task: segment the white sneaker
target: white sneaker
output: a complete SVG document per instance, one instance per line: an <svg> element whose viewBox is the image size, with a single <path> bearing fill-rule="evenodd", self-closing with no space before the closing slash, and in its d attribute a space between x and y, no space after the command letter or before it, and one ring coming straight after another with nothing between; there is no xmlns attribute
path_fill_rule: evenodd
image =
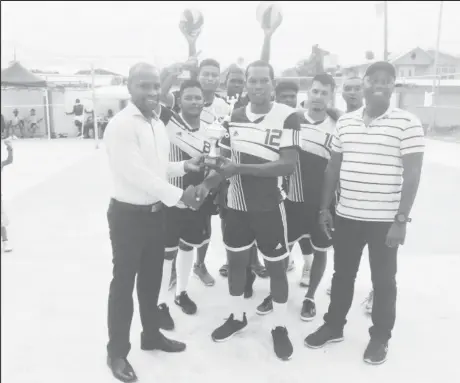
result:
<svg viewBox="0 0 460 383"><path fill-rule="evenodd" d="M7 240L3 241L2 242L2 248L3 252L11 252L13 250L11 246Z"/></svg>
<svg viewBox="0 0 460 383"><path fill-rule="evenodd" d="M301 287L308 287L310 283L310 277L311 265L308 263L304 263L303 271L302 272L302 276L299 284L300 284Z"/></svg>
<svg viewBox="0 0 460 383"><path fill-rule="evenodd" d="M365 310L365 312L369 315L373 314L372 313L373 303L373 297L374 293L373 290L371 290L368 296L364 301L363 303Z"/></svg>
<svg viewBox="0 0 460 383"><path fill-rule="evenodd" d="M327 295L329 295L330 297L331 293L331 283L326 290Z"/></svg>

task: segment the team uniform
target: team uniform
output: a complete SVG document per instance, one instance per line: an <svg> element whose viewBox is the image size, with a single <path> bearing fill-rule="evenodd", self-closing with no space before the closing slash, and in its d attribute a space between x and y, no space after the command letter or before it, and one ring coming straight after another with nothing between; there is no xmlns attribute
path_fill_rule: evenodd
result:
<svg viewBox="0 0 460 383"><path fill-rule="evenodd" d="M195 211L185 207L171 207L166 210L166 251L170 252L177 250L181 241L187 245L194 247L200 247L209 242L211 232L209 226L210 218L213 208L213 202L211 198L207 198L199 210ZM206 126L202 121L200 129L194 130L180 115L173 112L169 108L162 107L160 117L166 127L171 145L170 152L170 162L176 162L183 161L209 152L210 146L210 142L204 130ZM200 172L190 172L181 177L170 178L170 183L185 190L190 185L195 186L202 183L205 176L204 171Z"/></svg>
<svg viewBox="0 0 460 383"><path fill-rule="evenodd" d="M292 245L303 238L310 238L311 245L315 250L325 251L332 245L331 241L321 229L318 223L318 216L325 171L331 156L331 144L336 122L337 121L328 115L324 121L314 121L309 118L308 112L300 112L301 138L301 149L295 171L288 179L288 192L285 206L287 215L288 233L289 244Z"/></svg>
<svg viewBox="0 0 460 383"><path fill-rule="evenodd" d="M212 124L216 119L221 120L225 117L229 115L230 111L230 107L226 100L217 94L216 93L213 102L209 104L205 104L201 113L200 117L201 121L205 124ZM180 113L179 100L179 90L172 93L174 98L174 102L171 108L175 113Z"/></svg>
<svg viewBox="0 0 460 383"><path fill-rule="evenodd" d="M224 220L224 244L229 251L241 251L251 248L255 242L266 259L272 261L276 261L286 258L289 254L287 240L286 216L283 202L285 194L282 188L282 177L259 177L238 174L230 178L227 196L227 209ZM255 115L250 112L250 105L244 108L239 108L233 112L228 128L228 134L220 141L220 147L231 152L231 160L238 164L262 164L280 159L279 150L285 148L299 147L299 120L295 110L285 105L274 103L270 112L264 115Z"/></svg>

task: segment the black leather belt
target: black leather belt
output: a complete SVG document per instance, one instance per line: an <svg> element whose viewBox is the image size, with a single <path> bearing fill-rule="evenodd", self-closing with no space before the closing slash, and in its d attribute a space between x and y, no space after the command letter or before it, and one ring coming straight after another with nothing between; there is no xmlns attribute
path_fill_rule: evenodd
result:
<svg viewBox="0 0 460 383"><path fill-rule="evenodd" d="M154 213L159 211L162 210L164 205L160 202L154 203L156 204L144 205L137 205L124 202L121 202L113 198L112 198L110 202L110 206L111 205L125 209L131 211L146 212L150 212Z"/></svg>

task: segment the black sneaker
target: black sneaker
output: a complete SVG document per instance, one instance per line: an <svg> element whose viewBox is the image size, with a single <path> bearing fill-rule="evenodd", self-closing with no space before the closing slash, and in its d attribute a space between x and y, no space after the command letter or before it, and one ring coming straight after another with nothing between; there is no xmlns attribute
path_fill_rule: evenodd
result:
<svg viewBox="0 0 460 383"><path fill-rule="evenodd" d="M320 348L329 343L339 342L343 341L343 332L339 332L333 331L330 327L324 324L314 332L306 337L304 342L307 347L315 349Z"/></svg>
<svg viewBox="0 0 460 383"><path fill-rule="evenodd" d="M288 330L284 327L279 326L271 331L273 340L274 352L278 358L285 361L291 359L293 352L293 347L288 335Z"/></svg>
<svg viewBox="0 0 460 383"><path fill-rule="evenodd" d="M314 301L309 298L305 298L303 302L302 308L301 311L301 320L306 321L312 321L316 316L316 306Z"/></svg>
<svg viewBox="0 0 460 383"><path fill-rule="evenodd" d="M379 365L385 362L387 358L388 348L388 342L384 342L377 340L371 339L364 353L363 360L367 363L373 365Z"/></svg>
<svg viewBox="0 0 460 383"><path fill-rule="evenodd" d="M253 285L256 278L256 274L254 273L250 267L248 267L247 269L246 286L245 284L244 298L251 298L253 294Z"/></svg>
<svg viewBox="0 0 460 383"><path fill-rule="evenodd" d="M235 315L231 314L224 324L219 327L213 331L212 335L212 339L216 342L222 342L228 340L236 334L241 333L245 329L247 325L247 321L246 314L243 315L243 320L241 321L233 319Z"/></svg>
<svg viewBox="0 0 460 383"><path fill-rule="evenodd" d="M160 328L164 330L170 331L174 330L175 326L174 321L171 316L169 311L169 307L164 303L163 303L158 306L159 318Z"/></svg>
<svg viewBox="0 0 460 383"><path fill-rule="evenodd" d="M269 294L269 296L265 298L261 304L257 307L256 312L259 315L266 315L272 312L273 310L273 302L271 297Z"/></svg>
<svg viewBox="0 0 460 383"><path fill-rule="evenodd" d="M219 270L220 275L224 277L228 277L228 264L224 264Z"/></svg>
<svg viewBox="0 0 460 383"><path fill-rule="evenodd" d="M174 301L177 305L181 307L183 312L189 315L194 315L197 311L197 306L189 297L187 293L188 292L183 291L179 296L176 296Z"/></svg>

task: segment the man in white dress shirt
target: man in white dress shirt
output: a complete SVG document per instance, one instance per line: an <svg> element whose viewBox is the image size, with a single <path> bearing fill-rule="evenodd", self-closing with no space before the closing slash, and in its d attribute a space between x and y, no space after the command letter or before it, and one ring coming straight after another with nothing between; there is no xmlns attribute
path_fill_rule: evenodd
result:
<svg viewBox="0 0 460 383"><path fill-rule="evenodd" d="M199 171L202 164L202 158L193 158L186 161L169 163L169 140L164 124L159 120L156 111L159 106L160 82L158 71L150 64L139 63L132 67L129 74L128 86L132 99L123 110L113 117L107 126L104 137L114 188L114 193L107 213L113 256L113 277L110 287L108 310L108 319L109 341L107 346L109 367L116 378L124 382L133 382L137 380L136 374L127 360L127 356L130 350L130 329L133 313L133 299L132 295L137 274L137 290L140 314L143 330L141 337L141 350L161 350L167 352L182 352L186 344L168 339L159 331L157 303L161 282L165 248L164 239L164 206L184 205L197 210L205 199L191 186L185 190L169 184L168 176L181 176L190 171Z"/></svg>

